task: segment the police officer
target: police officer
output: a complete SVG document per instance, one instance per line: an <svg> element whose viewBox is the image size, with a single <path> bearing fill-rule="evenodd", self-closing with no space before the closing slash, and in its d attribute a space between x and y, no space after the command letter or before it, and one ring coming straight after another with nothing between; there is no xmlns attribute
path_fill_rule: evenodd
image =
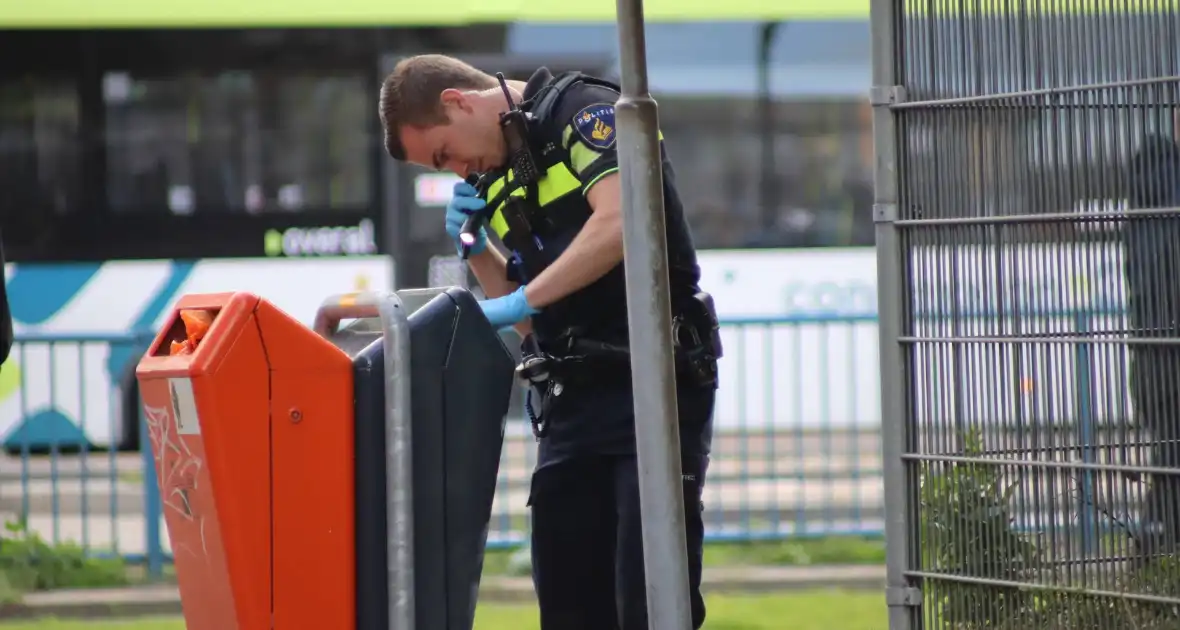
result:
<svg viewBox="0 0 1180 630"><path fill-rule="evenodd" d="M393 158L464 176L482 175L479 184L459 183L447 211L446 228L461 252L460 229L474 211L487 213L487 226L509 253L505 255L488 242L487 228L474 236L468 262L488 298L480 304L493 327L513 326L524 336L522 372L531 380L527 406L540 442L531 488L533 574L543 630L643 630L648 628L628 344L621 207L614 104L619 95L617 86L576 72L555 76L542 67L526 82L498 80L456 59L438 54L405 58L383 82L379 105L386 149ZM698 287L699 268L669 161L663 163L670 282L677 353L677 384L693 627L702 625L706 613L700 592L703 532L701 493L711 444L717 356L721 353L711 303ZM513 138L514 108L528 138Z"/></svg>
<svg viewBox="0 0 1180 630"><path fill-rule="evenodd" d="M460 249L460 230L472 212L485 212L487 226L510 255L503 255L482 229L472 241L468 263L489 299L479 304L494 327L514 326L524 336L522 372L531 382L528 408L539 440L537 467L530 487L533 571L543 630L648 629L630 371L615 114L618 86L576 72L553 76L542 67L525 83L499 80L445 55L422 55L401 61L381 87L380 112L387 152L394 158L467 177L481 175L478 186L458 183L446 216L446 229ZM703 528L701 494L712 440L717 358L721 353L712 306L697 285L701 274L668 159L663 164L670 286L673 308L683 488L686 510L691 608L695 629L705 621L700 589Z"/></svg>

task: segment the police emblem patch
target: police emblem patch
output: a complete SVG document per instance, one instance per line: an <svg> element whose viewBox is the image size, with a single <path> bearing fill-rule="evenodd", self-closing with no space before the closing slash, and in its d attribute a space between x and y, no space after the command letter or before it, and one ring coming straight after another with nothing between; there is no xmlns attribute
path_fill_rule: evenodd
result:
<svg viewBox="0 0 1180 630"><path fill-rule="evenodd" d="M602 150L613 148L616 139L615 120L615 109L613 104L595 104L582 109L574 118L574 126L581 138L592 147Z"/></svg>

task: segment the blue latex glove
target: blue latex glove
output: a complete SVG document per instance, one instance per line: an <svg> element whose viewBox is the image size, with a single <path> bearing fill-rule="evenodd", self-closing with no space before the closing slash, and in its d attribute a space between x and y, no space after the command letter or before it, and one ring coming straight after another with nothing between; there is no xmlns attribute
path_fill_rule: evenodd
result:
<svg viewBox="0 0 1180 630"><path fill-rule="evenodd" d="M486 202L476 196L478 192L474 187L465 182L458 182L453 189L453 197L447 206L446 215L446 231L454 242L458 253L462 254L462 243L459 238L461 229L470 214L486 207ZM471 255L480 254L486 247L486 231L482 225L470 250Z"/></svg>
<svg viewBox="0 0 1180 630"><path fill-rule="evenodd" d="M485 315L494 328L499 329L514 325L539 312L528 304L525 294L525 287L521 286L514 292L502 297L480 301L480 307Z"/></svg>

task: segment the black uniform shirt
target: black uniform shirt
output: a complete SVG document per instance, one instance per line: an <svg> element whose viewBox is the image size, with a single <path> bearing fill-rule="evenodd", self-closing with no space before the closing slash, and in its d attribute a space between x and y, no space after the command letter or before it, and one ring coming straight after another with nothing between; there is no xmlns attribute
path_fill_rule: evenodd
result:
<svg viewBox="0 0 1180 630"><path fill-rule="evenodd" d="M562 94L547 120L537 121L538 137L532 140L535 151L558 150L566 169L576 177L577 188L542 206L545 212L583 212L588 216L590 210L585 196L594 185L618 171L617 132L614 103L620 98L618 92L601 85L575 83ZM562 395L554 397L548 413L550 435L541 441L540 466L580 453L626 454L634 452L634 415L629 378L625 373L622 378L608 378L601 384L580 384L563 387ZM541 340L553 337L572 326L585 327L587 337L617 343L627 343L626 287L622 263L593 284L544 309L531 320ZM663 177L670 280L674 314L678 300L690 299L699 290L699 267L670 161L663 153ZM689 452L700 452L702 440L708 441L713 392L684 387L681 398L681 438ZM578 230L574 229L544 242L544 252L551 263L570 243ZM543 67L530 78L523 96L527 100L533 98L555 78Z"/></svg>

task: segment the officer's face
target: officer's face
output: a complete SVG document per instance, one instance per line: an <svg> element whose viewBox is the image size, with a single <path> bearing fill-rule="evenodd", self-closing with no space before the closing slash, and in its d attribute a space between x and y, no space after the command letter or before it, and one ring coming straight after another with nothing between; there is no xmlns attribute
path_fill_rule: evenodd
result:
<svg viewBox="0 0 1180 630"><path fill-rule="evenodd" d="M402 143L406 150L407 161L437 170L450 171L461 177L466 177L472 173L482 173L500 166L505 162L505 143L499 127L499 110L494 102L483 93L446 90L440 95L450 123L427 128L403 127L400 133Z"/></svg>

